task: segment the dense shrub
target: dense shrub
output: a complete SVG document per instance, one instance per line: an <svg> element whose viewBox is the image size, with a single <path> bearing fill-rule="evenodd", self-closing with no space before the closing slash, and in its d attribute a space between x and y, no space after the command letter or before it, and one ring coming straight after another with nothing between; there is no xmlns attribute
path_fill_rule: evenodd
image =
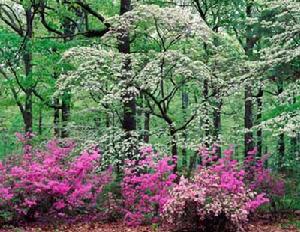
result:
<svg viewBox="0 0 300 232"><path fill-rule="evenodd" d="M284 180L272 173L271 169L265 167L265 164L268 159L268 153L260 158L256 158L257 153L257 149L255 148L249 152L244 162L244 169L246 172L246 179L250 188L256 191L266 193L269 199L271 199L277 196L283 196L285 192L285 184Z"/></svg>
<svg viewBox="0 0 300 232"><path fill-rule="evenodd" d="M84 151L78 156L71 157L70 154L74 147L74 143L68 142L63 145L54 140L49 142L44 150L36 150L32 149L27 140L21 137L21 140L24 144L24 154L18 157L18 161L8 161L0 164L0 210L7 212L15 219L20 220L20 219L33 220L37 217L48 215L61 216L94 209L96 205L96 200L103 188L111 179L112 170L110 168L103 172L97 171L100 164L100 151L96 148L89 151Z"/></svg>
<svg viewBox="0 0 300 232"><path fill-rule="evenodd" d="M125 212L125 221L127 225L134 226L145 223L154 223L159 221L159 216L162 211L164 205L169 197L169 190L173 184L176 177L174 173L173 175L174 165L171 157L161 157L156 153L154 153L151 147L146 147L141 149L141 156L139 160L126 160L125 175L122 182L122 192L124 200Z"/></svg>
<svg viewBox="0 0 300 232"><path fill-rule="evenodd" d="M214 151L209 151L205 148L200 151L202 162L196 170L192 179L188 180L182 177L179 183L172 189L170 197L164 206L163 215L170 224L182 230L186 229L189 231L215 231L237 231L242 230L248 219L249 214L268 201L264 193L258 194L247 186L246 173L244 169L240 168L238 162L232 158L233 150L229 149L224 151L224 158L219 159L215 156Z"/></svg>

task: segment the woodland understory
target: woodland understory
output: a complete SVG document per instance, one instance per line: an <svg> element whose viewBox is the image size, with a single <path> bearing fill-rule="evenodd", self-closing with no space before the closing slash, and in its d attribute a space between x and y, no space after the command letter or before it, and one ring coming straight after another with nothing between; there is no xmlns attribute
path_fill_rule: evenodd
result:
<svg viewBox="0 0 300 232"><path fill-rule="evenodd" d="M142 231L213 232L300 231L300 4L299 0L86 0L0 0L0 231L92 231L111 232Z"/></svg>

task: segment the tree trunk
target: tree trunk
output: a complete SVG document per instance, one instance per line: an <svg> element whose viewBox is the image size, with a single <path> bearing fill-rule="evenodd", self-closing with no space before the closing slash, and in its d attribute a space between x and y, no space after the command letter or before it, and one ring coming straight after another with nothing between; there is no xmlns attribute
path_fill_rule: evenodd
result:
<svg viewBox="0 0 300 232"><path fill-rule="evenodd" d="M216 155L218 155L218 157L221 157L221 147L219 139L219 136L221 132L221 120L222 104L222 100L218 95L218 90L215 89L216 101L216 109L214 109L213 116L213 122L214 126L213 131L213 143L217 146Z"/></svg>
<svg viewBox="0 0 300 232"><path fill-rule="evenodd" d="M178 164L177 159L178 159L177 144L176 134L176 130L171 124L169 130L170 130L171 144L171 153L175 163L175 166L173 172L176 173L177 173L178 167L177 168Z"/></svg>
<svg viewBox="0 0 300 232"><path fill-rule="evenodd" d="M59 138L60 136L60 128L59 124L60 118L60 112L59 108L54 108L53 120L54 132L54 136L55 138ZM59 106L59 99L57 98L55 98L54 101L53 100L55 106Z"/></svg>
<svg viewBox="0 0 300 232"><path fill-rule="evenodd" d="M70 116L70 104L71 98L70 94L69 94L65 92L63 96L62 97L62 118L61 116L62 123L61 138L67 138L69 136L69 132L67 126L68 128L68 123Z"/></svg>
<svg viewBox="0 0 300 232"><path fill-rule="evenodd" d="M28 132L32 132L33 118L33 102L32 104L33 90L32 69L32 52L30 47L28 47L28 40L30 44L33 34L33 15L31 9L31 8L27 9L26 10L26 34L27 40L25 46L24 54L23 56L23 60L25 68L26 83L25 96L25 104L23 116L25 127L25 131Z"/></svg>
<svg viewBox="0 0 300 232"><path fill-rule="evenodd" d="M38 128L38 134L41 135L42 135L42 131L43 129L42 126L43 128L42 122L43 124L42 119L43 119L42 116L43 116L42 111L42 107L40 107L39 112Z"/></svg>
<svg viewBox="0 0 300 232"><path fill-rule="evenodd" d="M187 139L187 131L186 128L183 132L183 136L184 142L182 149L182 164L183 168L185 168L187 164L187 151L186 147ZM186 112L188 108L189 100L189 96L187 92L185 90L183 86L182 95L182 110L184 119L186 119Z"/></svg>
<svg viewBox="0 0 300 232"><path fill-rule="evenodd" d="M135 117L136 111L136 101L134 97L130 93L126 93L124 97L130 99L123 103L123 128L125 132L130 132L128 133L129 135L131 131L136 130L136 121ZM119 43L118 47L120 53L129 54L130 52L130 43L129 32L123 30L122 35L119 39ZM131 10L131 0L121 0L120 12L120 16L127 12ZM128 57L124 62L123 64L123 68L126 72L131 69L130 65L131 61ZM126 80L128 78L125 74L122 78Z"/></svg>
<svg viewBox="0 0 300 232"><path fill-rule="evenodd" d="M128 99L127 100L123 102L123 114L122 127L125 132L126 139L130 139L132 135L132 132L136 130L136 101L135 96L131 96L133 95L129 92L126 92L124 95L124 99ZM128 54L130 53L130 43L129 32L124 30L120 32L123 35L118 38L119 41L118 46L119 53ZM127 57L123 62L123 69L125 73L124 75L123 73L122 79L126 81L130 78L127 74L128 72L131 68L131 62L130 58ZM127 12L131 10L131 0L121 0L120 11L120 15L122 15ZM136 148L135 149L134 144L131 144L130 148L129 148L131 151L128 150L128 156L131 156L132 152L135 152ZM130 83L126 83L129 85L126 87L130 87Z"/></svg>
<svg viewBox="0 0 300 232"><path fill-rule="evenodd" d="M61 138L65 138L69 137L68 124L70 116L71 106L71 96L68 90L66 90L61 98L61 126L62 126L61 131ZM80 31L81 27L80 23L85 22L81 19L79 23L78 22L76 23L72 21L67 18L65 18L63 24L64 33L65 37L64 38L65 42L66 42L73 39L73 35L75 34L76 28ZM74 10L78 17L79 16L84 17L84 13L78 10ZM63 1L63 4L66 4L66 1Z"/></svg>
<svg viewBox="0 0 300 232"><path fill-rule="evenodd" d="M208 80L205 79L203 83L203 94L204 100L207 104L208 102L208 97L209 91ZM208 139L210 134L209 127L210 129L210 127L209 123L210 124L208 119L205 119L204 123L205 133L204 131L205 135L206 138L204 139ZM211 145L207 142L209 141L205 141L205 145L208 147ZM206 110L205 115L208 115L208 111L207 112Z"/></svg>
<svg viewBox="0 0 300 232"><path fill-rule="evenodd" d="M285 152L285 135L286 134L282 133L279 135L278 142L278 167L281 171L283 167L284 154Z"/></svg>
<svg viewBox="0 0 300 232"><path fill-rule="evenodd" d="M254 148L253 133L251 130L253 126L253 119L252 98L252 89L248 84L245 89L245 112L244 119L245 129L246 131L244 137L245 155L246 156L248 156L249 151L253 150Z"/></svg>
<svg viewBox="0 0 300 232"><path fill-rule="evenodd" d="M297 145L298 141L297 140L297 135L298 137L297 131L293 131L295 134L295 136L290 138L290 143L292 156L294 157L294 160L298 160L296 159L297 157L297 152L299 152L298 148L297 150ZM294 104L298 101L297 100L293 95L292 103Z"/></svg>
<svg viewBox="0 0 300 232"><path fill-rule="evenodd" d="M150 125L150 114L149 112L145 112L144 115L144 141L145 143L149 143L149 139Z"/></svg>
<svg viewBox="0 0 300 232"><path fill-rule="evenodd" d="M260 124L262 119L263 101L263 91L260 87L259 92L257 98L257 123ZM263 137L263 132L261 128L260 127L257 131L257 156L260 157L262 156Z"/></svg>
<svg viewBox="0 0 300 232"><path fill-rule="evenodd" d="M283 167L283 165L285 150L285 136L284 132L283 132L279 134L278 143L278 167L280 171ZM284 89L283 88L283 80L279 78L279 79L277 83L278 93L278 95L282 93Z"/></svg>
<svg viewBox="0 0 300 232"><path fill-rule="evenodd" d="M253 98L252 91L252 83L250 82L245 86L244 105L244 126L246 131L244 136L245 156L248 156L249 151L253 150L254 148L253 132L251 131L253 126L253 109L252 96ZM249 59L253 58L252 57L253 52L252 51L255 44L255 40L251 35L247 35L246 41L245 52ZM246 7L246 15L249 17L253 16L252 15L252 3L248 3ZM249 25L246 30L247 30L248 34L251 34L251 29Z"/></svg>

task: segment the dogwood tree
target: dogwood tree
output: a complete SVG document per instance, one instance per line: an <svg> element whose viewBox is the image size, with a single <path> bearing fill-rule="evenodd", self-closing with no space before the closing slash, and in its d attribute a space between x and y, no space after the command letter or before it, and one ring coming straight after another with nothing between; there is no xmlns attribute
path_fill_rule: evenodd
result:
<svg viewBox="0 0 300 232"><path fill-rule="evenodd" d="M165 126L167 133L171 138L170 143L173 156L178 154L178 133L190 125L192 121L197 120L201 117L201 107L207 107L199 97L204 79L212 80L211 70L201 59L203 52L201 43L205 40L207 44L213 36L213 33L199 16L186 9L166 7L162 8L152 5L139 5L132 10L120 16L115 17L109 20L111 26L110 30L105 36L105 44L88 47L77 47L66 52L63 59L73 64L74 68L65 75L61 76L59 82L59 90L69 88L75 93L79 91L85 91L97 99L102 106L117 105L123 102L130 101L130 97L143 97L145 104L141 109L150 111L152 115L161 119ZM179 119L174 115L179 112L175 100L182 96L180 92L184 88L195 95L189 103L190 105L186 117ZM133 45L130 53L121 53L115 48L118 40L123 36L124 31L128 32L129 37ZM122 69L124 60L130 60L130 69ZM126 147L130 144L122 144Z"/></svg>

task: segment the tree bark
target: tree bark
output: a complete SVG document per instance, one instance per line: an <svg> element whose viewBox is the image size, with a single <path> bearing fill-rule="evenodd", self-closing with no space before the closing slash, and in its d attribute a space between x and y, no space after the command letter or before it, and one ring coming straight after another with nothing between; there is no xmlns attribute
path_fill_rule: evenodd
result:
<svg viewBox="0 0 300 232"><path fill-rule="evenodd" d="M244 126L246 131L244 136L245 156L248 156L249 151L253 150L254 149L254 145L253 132L251 131L254 123L253 122L253 109L252 96L253 98L252 91L252 83L250 82L245 86L244 97ZM251 59L252 55L252 50L254 46L256 41L255 40L250 34L246 38L245 52L249 59ZM249 17L253 16L252 15L252 3L248 3L246 7L246 15ZM249 34L251 30L250 26L249 25L246 30Z"/></svg>
<svg viewBox="0 0 300 232"><path fill-rule="evenodd" d="M279 134L278 141L278 166L279 170L282 170L283 166L284 157L285 151L285 136L284 132L283 132ZM282 93L284 89L283 84L283 80L279 78L279 79L277 83L278 93L279 94L281 94Z"/></svg>
<svg viewBox="0 0 300 232"><path fill-rule="evenodd" d="M38 128L38 134L41 135L42 135L43 127L43 118L42 109L40 106L39 113Z"/></svg>
<svg viewBox="0 0 300 232"><path fill-rule="evenodd" d="M221 132L221 122L222 104L222 100L220 96L218 96L218 90L216 89L214 90L215 94L216 102L215 108L213 114L213 122L214 126L213 131L213 141L216 146L216 155L219 157L221 157L221 147L219 139L219 136Z"/></svg>
<svg viewBox="0 0 300 232"><path fill-rule="evenodd" d="M182 149L182 164L183 168L185 168L187 164L187 151L186 147L187 139L187 131L185 128L183 131L183 135L184 143ZM184 119L186 119L186 112L188 108L189 102L189 96L187 92L185 90L183 86L182 95L182 110Z"/></svg>
<svg viewBox="0 0 300 232"><path fill-rule="evenodd" d="M124 99L128 99L127 100L123 102L123 114L122 127L125 132L126 139L130 139L132 135L132 132L136 130L136 101L135 96L131 96L133 95L129 92L126 92L124 95ZM129 54L130 52L130 43L129 32L124 30L125 31L121 31L121 35L118 39L118 49L120 53L125 54ZM124 70L125 74L123 74L122 79L126 81L130 78L127 73L131 68L131 61L129 57L126 57L123 62L123 72ZM131 10L131 0L121 0L120 10L119 14L122 15L127 12ZM131 156L132 152L133 151L137 149L133 147L133 143L132 145L129 149L133 150L132 151L128 151L128 155ZM131 86L129 82L127 88Z"/></svg>
<svg viewBox="0 0 300 232"><path fill-rule="evenodd" d="M60 128L59 124L60 120L60 109L58 108L54 108L53 119L54 132L54 136L55 138L59 138L60 136ZM59 100L60 99L56 98L54 100L54 105L58 106L59 104Z"/></svg>
<svg viewBox="0 0 300 232"><path fill-rule="evenodd" d="M263 102L263 91L260 87L257 97L257 122L258 124L261 123L262 118ZM257 156L260 157L262 156L263 137L263 132L261 128L260 127L257 131Z"/></svg>
<svg viewBox="0 0 300 232"><path fill-rule="evenodd" d="M28 47L33 35L33 15L32 11L30 6L30 8L26 9L26 28L25 43L25 47L23 57L24 66L25 70L26 82L27 86L25 89L25 104L23 116L25 127L25 132L32 132L33 118L33 102L32 104L33 90L32 69L32 52L30 47Z"/></svg>
<svg viewBox="0 0 300 232"><path fill-rule="evenodd" d="M295 136L290 138L290 140L291 152L294 157L295 160L298 160L296 159L297 157L297 152L299 152L298 148L297 150L297 145L298 141L297 140L297 135L298 137L297 131L292 131L295 132ZM292 103L294 104L298 101L297 100L293 95Z"/></svg>
<svg viewBox="0 0 300 232"><path fill-rule="evenodd" d="M68 125L69 120L70 116L70 106L71 96L66 91L62 97L62 118L61 116L62 123L61 138L67 138L69 136Z"/></svg>
<svg viewBox="0 0 300 232"><path fill-rule="evenodd" d="M150 114L147 110L144 114L144 141L145 143L149 143L150 137L149 139L150 123Z"/></svg>

